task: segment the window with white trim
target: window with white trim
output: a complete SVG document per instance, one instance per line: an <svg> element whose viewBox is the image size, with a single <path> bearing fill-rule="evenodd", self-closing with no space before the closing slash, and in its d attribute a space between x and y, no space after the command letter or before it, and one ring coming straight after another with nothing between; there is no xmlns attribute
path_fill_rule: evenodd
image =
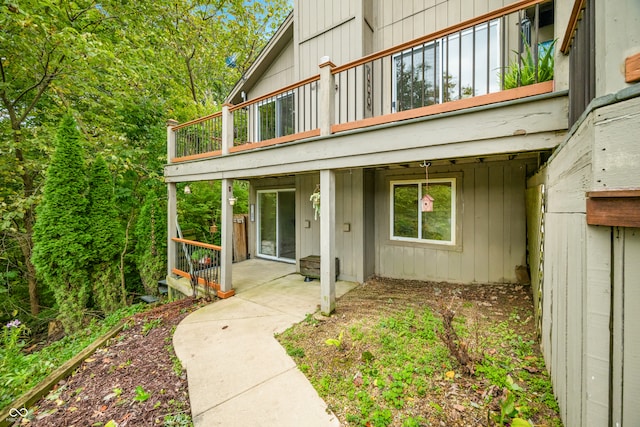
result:
<svg viewBox="0 0 640 427"><path fill-rule="evenodd" d="M391 181L390 186L390 235L392 240L399 240L448 245L456 245L456 178L429 179L428 188L425 180ZM422 197L427 194L433 198L433 212L423 212L421 206Z"/></svg>

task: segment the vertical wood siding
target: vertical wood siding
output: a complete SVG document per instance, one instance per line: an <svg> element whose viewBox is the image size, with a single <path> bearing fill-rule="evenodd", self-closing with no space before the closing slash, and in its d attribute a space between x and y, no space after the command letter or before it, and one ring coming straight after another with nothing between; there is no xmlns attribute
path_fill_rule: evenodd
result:
<svg viewBox="0 0 640 427"><path fill-rule="evenodd" d="M640 408L637 403L640 392L640 343L636 326L640 321L640 254L640 228L617 228L613 230L614 236L613 264L614 272L614 298L613 339L613 370L612 374L613 400L612 425L640 425Z"/></svg>
<svg viewBox="0 0 640 427"><path fill-rule="evenodd" d="M399 1L379 0L374 0L375 29L374 34L374 51L385 49L456 24L460 22L500 8L513 2L508 0L450 0L446 1L426 0L403 0Z"/></svg>
<svg viewBox="0 0 640 427"><path fill-rule="evenodd" d="M431 168L430 177L440 177L455 176L458 180L458 234L456 247L389 240L390 219L389 198L389 181L404 179L421 179L424 173L423 169L392 170L378 173L376 183L376 274L389 277L424 280L440 280L487 283L516 282L515 268L519 265L526 265L525 181L527 166L534 166L526 161L513 161L478 163Z"/></svg>
<svg viewBox="0 0 640 427"><path fill-rule="evenodd" d="M248 99L253 99L265 94L282 88L296 81L293 50L293 42L290 42L283 50L276 60L271 64L266 72L261 76L259 81L251 90L248 94Z"/></svg>

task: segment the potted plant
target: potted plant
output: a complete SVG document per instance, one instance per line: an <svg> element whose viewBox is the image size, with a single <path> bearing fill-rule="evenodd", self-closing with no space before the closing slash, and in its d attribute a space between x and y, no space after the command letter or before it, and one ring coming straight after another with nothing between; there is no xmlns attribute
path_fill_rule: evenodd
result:
<svg viewBox="0 0 640 427"><path fill-rule="evenodd" d="M209 250L202 248L201 248L194 250L191 254L191 260L203 266L206 266L211 264L211 259Z"/></svg>
<svg viewBox="0 0 640 427"><path fill-rule="evenodd" d="M557 40L553 40L546 48L542 56L538 58L537 71L537 80L536 77L536 67L531 48L528 43L524 43L525 51L520 61L516 60L512 61L509 65L503 76L503 84L505 90L551 80L554 78L554 47ZM520 54L514 50L516 57Z"/></svg>

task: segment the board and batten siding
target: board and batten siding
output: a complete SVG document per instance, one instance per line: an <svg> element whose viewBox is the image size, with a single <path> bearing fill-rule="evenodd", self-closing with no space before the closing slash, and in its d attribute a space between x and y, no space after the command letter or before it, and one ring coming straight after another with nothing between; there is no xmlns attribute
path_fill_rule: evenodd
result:
<svg viewBox="0 0 640 427"><path fill-rule="evenodd" d="M390 240L390 200L389 187L391 181L407 179L424 179L424 169L414 168L404 170L396 169L378 172L376 179L376 267L375 274L387 277L421 280L440 280L467 283L493 283L516 282L516 267L526 264L525 182L527 173L536 168L535 159L470 163L447 166L432 166L429 171L430 178L457 177L457 209L458 221L456 246L451 246Z"/></svg>
<svg viewBox="0 0 640 427"><path fill-rule="evenodd" d="M280 89L289 85L296 81L295 74L293 44L292 40L281 52L278 56L272 63L264 74L260 78L256 85L252 87L250 91L247 95L249 100Z"/></svg>
<svg viewBox="0 0 640 427"><path fill-rule="evenodd" d="M614 283L613 290L613 347L612 398L613 404L612 419L612 426L640 426L640 408L638 408L638 396L640 396L640 344L636 325L640 324L640 261L640 228L614 228L613 233L613 279Z"/></svg>
<svg viewBox="0 0 640 427"><path fill-rule="evenodd" d="M513 2L508 0L450 0L446 1L426 0L402 0L398 1L374 0L374 47L376 51L389 48L421 36L435 32L483 14L499 9Z"/></svg>
<svg viewBox="0 0 640 427"><path fill-rule="evenodd" d="M547 169L544 247L544 273L542 299L542 327L541 346L554 387L554 391L560 407L562 418L566 425L581 425L585 414L594 420L601 420L606 411L606 386L608 382L608 336L602 333L608 326L610 298L602 275L608 268L603 254L589 253L586 249L589 244L599 248L604 236L596 230L586 230L586 212L584 198L592 177L592 149L593 129L591 120L587 120L574 134L569 143L555 154ZM598 392L591 394L588 405L583 406L582 396L584 387L605 392L605 397ZM604 340L596 343L587 339L585 327L590 327L590 333L599 336ZM582 291L590 268L592 287L589 293ZM589 381L595 384L586 384L584 374L587 370L593 372ZM597 259L589 259L595 255Z"/></svg>
<svg viewBox="0 0 640 427"><path fill-rule="evenodd" d="M329 56L333 64L340 65L352 61L364 56L363 27L363 15L364 11L363 2L368 0L336 0L314 1L296 1L294 11L296 15L296 26L294 38L296 39L299 69L298 74L298 79L303 79L318 74L319 59L324 56Z"/></svg>
<svg viewBox="0 0 640 427"><path fill-rule="evenodd" d="M339 279L362 282L366 279L364 269L365 245L364 226L363 219L366 215L364 208L364 186L365 172L361 169L355 169L351 171L340 171L336 173L336 232L335 236L336 248L336 255L339 259L340 265ZM320 255L320 221L314 219L314 212L310 197L319 183L319 174L314 174L297 175L297 183L296 188L297 194L297 230L300 237L298 245L298 259L310 255Z"/></svg>

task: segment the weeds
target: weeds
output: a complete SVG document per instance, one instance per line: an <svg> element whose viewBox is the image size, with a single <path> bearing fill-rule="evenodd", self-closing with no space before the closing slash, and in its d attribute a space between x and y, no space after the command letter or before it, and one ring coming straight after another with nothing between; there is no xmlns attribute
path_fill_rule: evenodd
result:
<svg viewBox="0 0 640 427"><path fill-rule="evenodd" d="M454 315L451 309L442 316L425 306L408 308L402 311L389 310L391 314L349 318L342 322L321 322L312 328L309 318L278 336L287 353L296 355L300 370L307 375L319 394L347 425L366 426L406 426L459 424L458 420L484 419L491 425L530 426L528 419L534 419L550 426L561 425L552 411L558 411L541 358L534 356L537 352L529 330L524 332L527 314L515 311L506 317L502 315L492 322L482 321L475 311L478 305L461 302L461 315ZM344 350L347 334L349 351L342 351L327 364L327 346ZM318 346L318 337L328 335L335 338L324 339L325 345Z"/></svg>

